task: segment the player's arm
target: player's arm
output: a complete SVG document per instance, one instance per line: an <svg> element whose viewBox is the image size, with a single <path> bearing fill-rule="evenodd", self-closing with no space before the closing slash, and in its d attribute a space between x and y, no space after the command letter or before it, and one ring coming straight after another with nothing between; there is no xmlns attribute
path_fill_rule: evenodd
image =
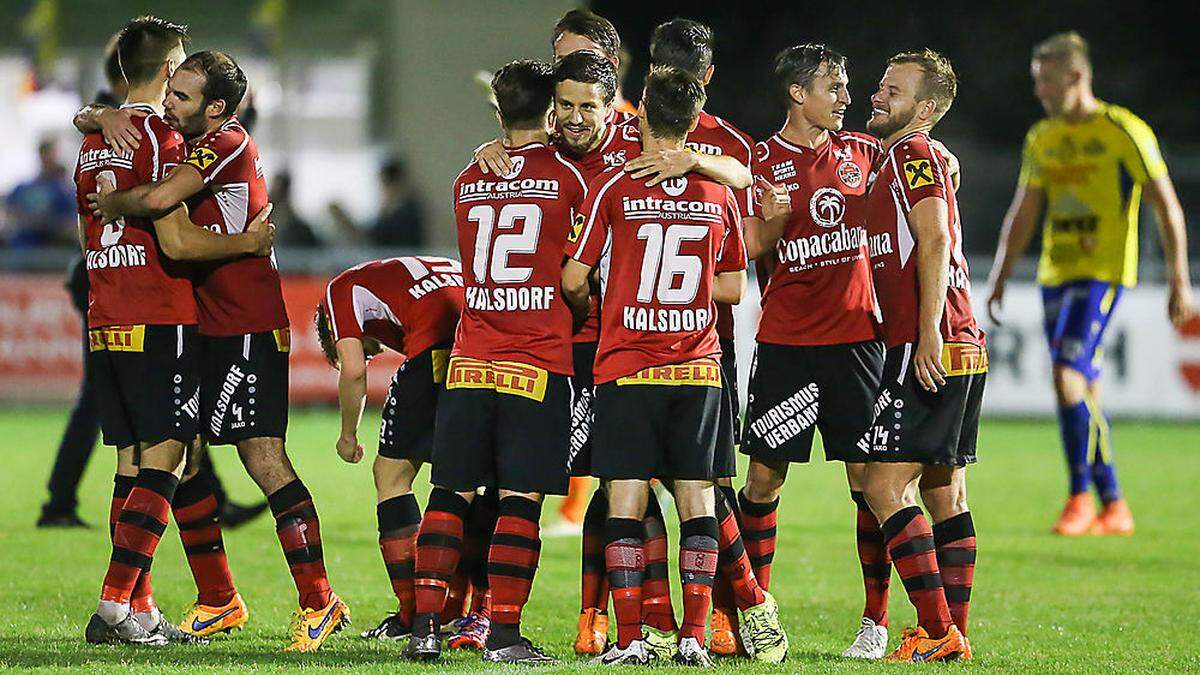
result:
<svg viewBox="0 0 1200 675"><path fill-rule="evenodd" d="M1169 175L1164 174L1146 183L1145 190L1146 196L1155 213L1167 268L1169 289L1168 308L1170 319L1176 327L1182 326L1197 313L1192 298L1187 246L1187 238L1184 213Z"/></svg>
<svg viewBox="0 0 1200 675"><path fill-rule="evenodd" d="M989 316L993 322L1000 324L997 315L1002 306L1006 283L1016 263L1025 253L1037 228L1037 221L1042 211L1045 201L1045 193L1042 187L1022 182L1018 186L1012 202L1004 219L995 258L989 280L991 288L987 303Z"/></svg>
<svg viewBox="0 0 1200 675"><path fill-rule="evenodd" d="M577 326L586 321L589 311L590 284L589 279L593 267L569 257L563 267L561 285L564 299L570 308Z"/></svg>
<svg viewBox="0 0 1200 675"><path fill-rule="evenodd" d="M722 272L715 275L712 295L712 299L716 302L729 305L739 304L747 284L747 276L745 270Z"/></svg>
<svg viewBox="0 0 1200 675"><path fill-rule="evenodd" d="M267 222L273 206L269 204L259 212L242 233L231 235L218 234L196 224L191 221L186 207L181 205L166 215L153 221L158 241L164 252L171 259L185 261L205 261L220 260L248 255L265 256L270 254L273 244L274 227Z"/></svg>
<svg viewBox="0 0 1200 675"><path fill-rule="evenodd" d="M943 343L940 328L948 286L948 274L950 263L950 244L948 203L940 197L927 197L916 204L908 214L911 231L916 242L918 289L918 341L914 358L914 373L919 383L928 391L936 392L939 385L944 385L946 372L941 362Z"/></svg>
<svg viewBox="0 0 1200 675"><path fill-rule="evenodd" d="M748 216L743 219L745 235L746 252L749 259L753 260L770 253L782 236L791 213L791 204L787 189L775 185L760 177L756 179L763 189L759 207L760 216Z"/></svg>
<svg viewBox="0 0 1200 675"><path fill-rule="evenodd" d="M204 181L199 171L193 166L186 164L180 164L173 169L164 180L135 187L130 189L103 194L88 194L88 200L94 212L108 222L122 216L155 218L169 211L204 188Z"/></svg>
<svg viewBox="0 0 1200 675"><path fill-rule="evenodd" d="M500 176L505 176L512 172L513 161L504 148L503 142L499 139L493 139L478 146L474 152L474 158L484 174L494 174Z"/></svg>
<svg viewBox="0 0 1200 675"><path fill-rule="evenodd" d="M681 176L693 171L736 189L744 189L750 186L753 180L749 167L733 157L724 155L712 155L685 150L665 150L642 154L626 163L623 168L634 178L648 178L646 185L653 186L668 179Z"/></svg>
<svg viewBox="0 0 1200 675"><path fill-rule="evenodd" d="M139 147L141 134L132 122L134 111L130 109L115 109L103 104L95 103L82 107L73 118L73 125L83 134L100 132L109 146L123 153L131 153Z"/></svg>
<svg viewBox="0 0 1200 675"><path fill-rule="evenodd" d="M87 239L86 228L87 226L85 217L82 215L77 215L77 233L79 244L81 248L81 251L85 256L87 252Z"/></svg>
<svg viewBox="0 0 1200 675"><path fill-rule="evenodd" d="M345 462L358 463L364 455L364 449L357 439L357 433L364 409L367 391L367 362L362 340L348 337L337 341L336 346L339 362L338 395L341 425L341 430L336 446L337 453Z"/></svg>

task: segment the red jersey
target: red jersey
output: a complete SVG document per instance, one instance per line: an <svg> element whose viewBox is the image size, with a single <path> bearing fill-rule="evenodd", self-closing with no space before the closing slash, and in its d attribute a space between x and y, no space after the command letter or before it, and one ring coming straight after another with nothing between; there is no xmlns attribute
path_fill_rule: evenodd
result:
<svg viewBox="0 0 1200 675"><path fill-rule="evenodd" d="M220 234L232 235L241 233L268 201L268 191L256 144L234 115L216 130L190 144L191 151L185 162L199 170L206 187L187 201L194 222ZM273 253L270 257L251 256L199 266L195 282L200 334L226 336L264 332L286 327L288 323L278 272Z"/></svg>
<svg viewBox="0 0 1200 675"><path fill-rule="evenodd" d="M364 263L339 274L327 285L326 300L334 339L371 337L407 358L416 357L432 347L452 340L462 310L464 293L461 264L456 260L440 257L421 256L394 258Z"/></svg>
<svg viewBox="0 0 1200 675"><path fill-rule="evenodd" d="M815 149L792 145L778 133L758 145L752 171L756 177L787 189L793 211L776 246L775 267L762 297L762 313L757 338L760 342L788 345L824 345L853 343L874 339L873 300L866 228L868 179L871 169L883 152L878 140L865 134L842 132L830 133L827 142ZM760 205L754 204L754 215L761 217Z"/></svg>
<svg viewBox="0 0 1200 675"><path fill-rule="evenodd" d="M513 360L567 376L573 373L571 342L572 315L560 295L563 252L574 218L582 203L586 184L577 169L553 149L539 142L506 149L514 163L513 172L503 177L483 173L474 162L459 175L454 185L454 206L465 285L465 305L455 340L454 355L483 360Z"/></svg>
<svg viewBox="0 0 1200 675"><path fill-rule="evenodd" d="M628 123L637 118L614 110L608 117L603 139L598 146L581 157L575 158L563 152L563 157L569 161L578 169L587 185L608 169L621 166L641 153L640 135L636 122ZM588 343L597 342L599 338L600 325L598 304L593 302L588 318L572 338L575 343Z"/></svg>
<svg viewBox="0 0 1200 675"><path fill-rule="evenodd" d="M944 160L931 149L927 132L914 132L899 140L884 156L871 185L867 202L872 273L880 311L880 336L888 347L917 341L918 323L918 283L916 243L907 216L916 204L930 196L945 200L949 217L950 257L946 301L941 323L941 335L946 342L963 342L984 346L984 336L974 318L971 305L969 272L962 248L961 222L955 193L950 183Z"/></svg>
<svg viewBox="0 0 1200 675"><path fill-rule="evenodd" d="M97 191L97 178L103 176L116 185L116 190L125 190L162 179L170 169L185 159L183 136L171 129L150 105L130 105L135 112L130 123L142 133L143 141L134 153L122 153L108 147L100 132L86 135L80 149L75 175L77 207L86 224L87 249L85 260L90 285L87 318L89 328L141 324L196 324L197 318L196 305L187 266L166 257L158 244L152 220L147 218L120 218L106 225L89 210L86 195Z"/></svg>
<svg viewBox="0 0 1200 675"><path fill-rule="evenodd" d="M671 365L720 354L712 293L715 274L746 269L740 210L733 192L726 186L694 173L649 187L620 170L607 172L589 186L582 231L568 246L568 255L589 266L600 266L602 286L602 327L594 371L596 384L633 374L649 367Z"/></svg>
<svg viewBox="0 0 1200 675"><path fill-rule="evenodd" d="M724 155L733 157L748 168L752 167L752 150L753 142L750 137L719 117L700 111L696 129L687 135L685 146L694 152L711 155ZM717 333L723 339L732 340L734 336L734 322L732 305L717 304ZM752 187L736 192L743 215L750 213L753 206L753 192Z"/></svg>

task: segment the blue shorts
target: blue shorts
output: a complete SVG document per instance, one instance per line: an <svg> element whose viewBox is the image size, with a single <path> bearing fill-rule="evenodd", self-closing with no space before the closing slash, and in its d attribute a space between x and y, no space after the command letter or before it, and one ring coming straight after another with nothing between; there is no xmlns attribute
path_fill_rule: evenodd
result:
<svg viewBox="0 0 1200 675"><path fill-rule="evenodd" d="M1077 280L1060 285L1042 287L1044 314L1044 327L1053 363L1069 367L1081 373L1091 382L1099 377L1102 357L1101 341L1110 318L1124 289L1120 284L1094 280Z"/></svg>

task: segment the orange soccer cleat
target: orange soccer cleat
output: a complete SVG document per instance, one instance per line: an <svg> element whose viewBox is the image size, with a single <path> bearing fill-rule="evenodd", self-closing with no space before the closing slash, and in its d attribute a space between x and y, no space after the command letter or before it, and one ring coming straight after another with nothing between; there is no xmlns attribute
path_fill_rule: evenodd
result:
<svg viewBox="0 0 1200 675"><path fill-rule="evenodd" d="M892 654L884 658L884 662L921 662L957 660L962 657L966 650L965 639L956 626L951 625L946 635L938 639L931 639L923 628L906 628L903 633L902 642Z"/></svg>
<svg viewBox="0 0 1200 675"><path fill-rule="evenodd" d="M1131 511L1124 499L1119 499L1103 505L1099 514L1095 519L1090 528L1090 534L1107 535L1130 536L1134 533L1134 523Z"/></svg>
<svg viewBox="0 0 1200 675"><path fill-rule="evenodd" d="M1057 521L1052 530L1053 533L1065 536L1078 536L1088 533L1096 519L1095 507L1092 497L1088 492L1071 495L1068 499Z"/></svg>
<svg viewBox="0 0 1200 675"><path fill-rule="evenodd" d="M603 653L608 645L607 631L610 618L605 614L601 614L597 608L588 608L581 613L578 623L578 632L574 650L577 655L599 655Z"/></svg>
<svg viewBox="0 0 1200 675"><path fill-rule="evenodd" d="M711 636L709 642L709 648L712 655L717 656L743 656L747 653L740 645L738 618L735 610L731 611L727 608L719 607L714 607L711 612L710 621Z"/></svg>

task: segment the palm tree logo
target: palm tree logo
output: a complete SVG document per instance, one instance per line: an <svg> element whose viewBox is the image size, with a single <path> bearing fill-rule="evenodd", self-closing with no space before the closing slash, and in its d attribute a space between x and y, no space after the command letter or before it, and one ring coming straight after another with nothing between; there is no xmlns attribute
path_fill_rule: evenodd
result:
<svg viewBox="0 0 1200 675"><path fill-rule="evenodd" d="M841 223L845 213L845 198L840 191L833 188L826 187L816 190L810 200L810 215L815 223L823 227L832 228L837 226Z"/></svg>

